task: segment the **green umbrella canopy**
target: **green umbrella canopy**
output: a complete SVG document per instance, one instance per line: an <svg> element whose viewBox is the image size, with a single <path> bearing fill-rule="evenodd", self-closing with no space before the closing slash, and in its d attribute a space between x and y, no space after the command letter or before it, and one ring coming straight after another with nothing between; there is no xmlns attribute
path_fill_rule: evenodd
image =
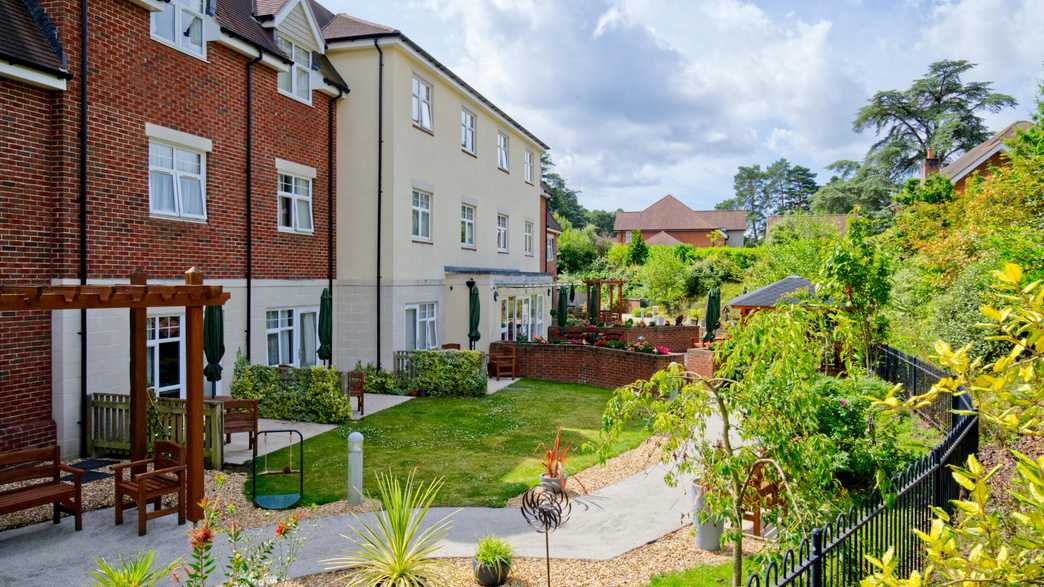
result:
<svg viewBox="0 0 1044 587"><path fill-rule="evenodd" d="M591 286L588 302L589 306L589 318L591 323L597 323L599 318L598 314L600 309L600 287L596 286Z"/></svg>
<svg viewBox="0 0 1044 587"><path fill-rule="evenodd" d="M481 335L479 330L481 309L478 288L472 281L469 285L469 324L468 339L472 344L480 339Z"/></svg>
<svg viewBox="0 0 1044 587"><path fill-rule="evenodd" d="M713 340L716 332L720 325L720 313L721 293L720 288L714 287L708 294L705 318L705 333L703 339L706 343Z"/></svg>
<svg viewBox="0 0 1044 587"><path fill-rule="evenodd" d="M328 288L324 288L321 294L319 317L319 329L318 334L320 345L316 352L320 360L331 362L332 356L332 294Z"/></svg>
<svg viewBox="0 0 1044 587"><path fill-rule="evenodd" d="M563 334L567 325L568 303L567 297L568 295L567 288L563 286L559 291L557 315L556 316L560 331L560 335Z"/></svg>
<svg viewBox="0 0 1044 587"><path fill-rule="evenodd" d="M219 306L207 306L204 312L203 341L203 348L207 363L203 372L205 377L208 381L215 382L221 379L222 369L220 362L225 352L225 347L223 337L223 308Z"/></svg>

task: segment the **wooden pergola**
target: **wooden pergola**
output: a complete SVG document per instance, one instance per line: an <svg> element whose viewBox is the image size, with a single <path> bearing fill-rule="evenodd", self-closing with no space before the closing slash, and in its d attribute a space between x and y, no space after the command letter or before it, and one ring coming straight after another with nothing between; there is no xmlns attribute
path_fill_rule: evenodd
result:
<svg viewBox="0 0 1044 587"><path fill-rule="evenodd" d="M593 278L591 279L586 279L582 282L588 286L598 288L600 292L603 286L608 286L609 301L608 308L610 311L619 312L623 311L623 296L622 287L626 284L626 280L620 279L611 279ZM614 287L616 291L616 295L614 297Z"/></svg>
<svg viewBox="0 0 1044 587"><path fill-rule="evenodd" d="M186 414L186 448L188 471L188 518L194 522L202 518L202 509L199 504L204 495L203 454L204 433L203 408L203 307L224 305L231 297L221 286L203 286L203 274L194 267L185 273L185 285L147 285L144 271L136 270L130 276L130 285L0 286L0 311L117 309L126 308L130 310L130 361L131 461L146 458L147 430L147 310L151 307L181 306L185 308Z"/></svg>

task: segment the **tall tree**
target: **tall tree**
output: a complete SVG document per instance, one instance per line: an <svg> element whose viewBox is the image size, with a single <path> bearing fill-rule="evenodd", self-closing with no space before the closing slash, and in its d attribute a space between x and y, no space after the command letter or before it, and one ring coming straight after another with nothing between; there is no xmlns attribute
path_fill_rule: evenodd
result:
<svg viewBox="0 0 1044 587"><path fill-rule="evenodd" d="M995 112L1016 106L1016 100L1008 95L991 91L991 82L963 82L960 77L977 65L964 60L943 60L931 64L927 76L917 79L907 90L890 90L877 92L859 112L853 124L854 131L860 132L871 127L880 138L871 148L868 159L877 159L895 181L915 171L930 148L943 164L954 154L971 149L989 137L989 131L978 113L984 111Z"/></svg>
<svg viewBox="0 0 1044 587"><path fill-rule="evenodd" d="M594 225L598 233L603 236L608 236L612 235L616 216L616 212L601 210L587 210L587 222Z"/></svg>
<svg viewBox="0 0 1044 587"><path fill-rule="evenodd" d="M718 204L717 209L742 209L747 211L750 236L756 241L764 237L766 217L772 214L783 214L793 211L809 209L812 194L816 193L817 187L814 173L806 167L792 164L783 157L762 170L759 164L739 167L734 179L735 196Z"/></svg>
<svg viewBox="0 0 1044 587"><path fill-rule="evenodd" d="M575 227L583 227L588 224L587 211L578 201L579 192L568 187L564 178L553 171L554 164L549 154L545 153L541 156L542 179L550 196L549 209L565 218Z"/></svg>
<svg viewBox="0 0 1044 587"><path fill-rule="evenodd" d="M789 164L784 168L782 179L778 189L780 194L779 204L776 213L781 214L796 211L809 211L811 204L811 197L817 190L816 174L809 168L794 164Z"/></svg>
<svg viewBox="0 0 1044 587"><path fill-rule="evenodd" d="M812 211L819 213L844 214L858 207L868 214L886 209L890 205L892 194L899 188L891 179L887 171L879 167L850 160L839 160L827 166L827 170L835 172L829 181L815 192L810 200Z"/></svg>

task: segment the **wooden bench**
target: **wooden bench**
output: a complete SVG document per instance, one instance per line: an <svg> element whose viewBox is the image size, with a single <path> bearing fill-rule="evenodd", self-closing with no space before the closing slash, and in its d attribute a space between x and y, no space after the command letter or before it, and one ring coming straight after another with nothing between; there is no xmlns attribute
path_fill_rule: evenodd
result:
<svg viewBox="0 0 1044 587"><path fill-rule="evenodd" d="M358 410L360 418L364 415L365 381L365 371L352 371L350 372L341 372L339 375L342 388L342 392L350 401L352 397L357 398Z"/></svg>
<svg viewBox="0 0 1044 587"><path fill-rule="evenodd" d="M0 514L19 511L43 505L53 504L53 523L59 524L62 510L75 517L75 531L82 530L82 508L81 485L84 471L61 463L59 447L57 446L0 453L0 486L39 479L48 479L48 481L5 490L0 489ZM62 472L73 475L73 484L64 482L59 478Z"/></svg>
<svg viewBox="0 0 1044 587"><path fill-rule="evenodd" d="M235 399L227 397L214 398L220 400L223 408L222 430L225 436L225 444L231 442L231 434L244 432L248 433L248 448L253 448L258 430L258 401L249 399Z"/></svg>
<svg viewBox="0 0 1044 587"><path fill-rule="evenodd" d="M514 347L508 346L501 350L491 351L489 355L489 373L499 381L501 377L505 375L511 378L515 378L517 373L516 360L516 352Z"/></svg>
<svg viewBox="0 0 1044 587"><path fill-rule="evenodd" d="M136 507L138 511L138 536L145 536L147 520L174 513L178 513L178 524L183 525L186 519L187 499L187 467L185 463L185 449L176 443L157 440L154 444L154 454L152 458L112 466L114 473L115 505L115 525L123 524L123 510ZM177 495L175 507L162 509L162 497L172 494ZM132 468L130 478L125 478L124 471L128 468ZM153 502L153 511L148 513L146 505ZM140 473L135 473L133 469L145 469ZM153 470L147 471L148 465L152 465ZM130 499L129 503L124 501L124 497Z"/></svg>

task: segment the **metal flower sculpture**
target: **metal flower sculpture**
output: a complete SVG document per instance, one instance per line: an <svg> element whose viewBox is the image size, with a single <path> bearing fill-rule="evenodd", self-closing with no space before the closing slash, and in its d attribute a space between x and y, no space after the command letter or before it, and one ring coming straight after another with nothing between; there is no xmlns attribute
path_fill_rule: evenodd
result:
<svg viewBox="0 0 1044 587"><path fill-rule="evenodd" d="M550 587L550 567L549 534L563 525L568 521L571 513L571 502L566 492L538 485L530 489L523 495L521 507L522 514L528 524L538 532L545 535L545 553L547 573L547 585Z"/></svg>

